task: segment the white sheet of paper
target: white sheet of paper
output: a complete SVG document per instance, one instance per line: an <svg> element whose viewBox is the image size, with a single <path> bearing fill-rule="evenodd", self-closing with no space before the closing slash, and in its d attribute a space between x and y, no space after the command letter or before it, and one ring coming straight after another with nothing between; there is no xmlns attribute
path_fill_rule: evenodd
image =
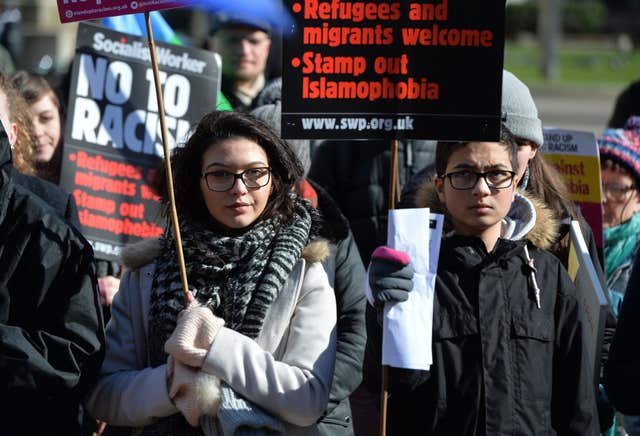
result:
<svg viewBox="0 0 640 436"><path fill-rule="evenodd" d="M413 288L406 302L386 304L383 331L382 364L399 368L428 370L432 362L432 327L434 290L443 220L441 215L430 214L429 208L389 210L388 246L405 252L410 256L411 264L414 269ZM432 241L429 237L433 233Z"/></svg>

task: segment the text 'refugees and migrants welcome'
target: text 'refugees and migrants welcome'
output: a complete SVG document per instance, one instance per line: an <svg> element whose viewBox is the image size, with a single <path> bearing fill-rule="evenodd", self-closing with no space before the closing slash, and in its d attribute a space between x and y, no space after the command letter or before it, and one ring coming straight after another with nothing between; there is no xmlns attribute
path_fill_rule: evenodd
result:
<svg viewBox="0 0 640 436"><path fill-rule="evenodd" d="M328 0L290 0L286 2L297 22L284 44L283 86L283 135L292 138L356 138L397 137L443 139L496 139L499 128L499 116L504 27L504 2L466 2L462 0L444 0L429 2L389 2Z"/></svg>

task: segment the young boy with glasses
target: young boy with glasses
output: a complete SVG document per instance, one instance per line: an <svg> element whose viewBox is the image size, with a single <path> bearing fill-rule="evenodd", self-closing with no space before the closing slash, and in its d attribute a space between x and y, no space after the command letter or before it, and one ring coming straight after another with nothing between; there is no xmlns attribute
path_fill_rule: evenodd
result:
<svg viewBox="0 0 640 436"><path fill-rule="evenodd" d="M441 247L436 282L433 318L433 363L429 371L389 369L388 435L525 435L544 434L597 435L599 431L592 372L583 333L585 323L576 290L560 261L544 249L553 240L558 224L549 210L516 192L517 145L509 131L503 127L500 142L439 143L436 150L436 177L422 186L416 197L416 204L445 215L445 229ZM367 320L368 340L365 364L365 380L371 389L379 389L381 329L376 312L386 303L406 300L412 288L413 273L406 253L380 246L374 253L369 269L370 304ZM515 198L519 203L519 214L508 213Z"/></svg>

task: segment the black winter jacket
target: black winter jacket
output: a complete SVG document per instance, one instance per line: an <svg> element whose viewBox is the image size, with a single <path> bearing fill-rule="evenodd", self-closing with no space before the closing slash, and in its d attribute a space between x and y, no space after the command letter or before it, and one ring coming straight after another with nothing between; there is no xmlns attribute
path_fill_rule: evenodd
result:
<svg viewBox="0 0 640 436"><path fill-rule="evenodd" d="M22 186L33 193L55 210L58 215L66 220L70 224L80 230L80 226L76 204L73 197L65 192L59 187L48 181L40 178L24 174L17 171L13 165L9 156L5 156L1 166L2 169L6 171L15 184Z"/></svg>
<svg viewBox="0 0 640 436"><path fill-rule="evenodd" d="M578 303L577 291L557 257L531 244L531 239L545 246L554 232L539 227L550 227L551 215L540 207L534 229L527 235L528 240L513 241L500 239L491 253L487 253L484 243L479 238L451 235L442 241L436 282L432 344L433 362L429 372L389 369L388 435L393 436L428 435L595 435L600 432L588 355L583 340L584 319ZM379 389L381 330L374 311L369 307L367 315L368 340L365 361L365 379L370 389ZM541 307L537 307L524 248L526 244L535 264L537 282L542 291L540 295Z"/></svg>
<svg viewBox="0 0 640 436"><path fill-rule="evenodd" d="M3 169L0 173L0 395L4 400L0 415L0 433L32 435L80 435L81 427L80 400L95 381L104 355L104 332L91 247L77 231L69 226L49 207L27 190L15 184ZM9 161L8 143L0 140L0 164Z"/></svg>
<svg viewBox="0 0 640 436"><path fill-rule="evenodd" d="M61 188L46 180L36 177L23 174L18 171L12 166L6 165L7 171L15 184L22 186L32 192L56 211L59 216L65 219L67 223L73 225L76 229L80 229L80 225L77 208L74 197L66 193Z"/></svg>
<svg viewBox="0 0 640 436"><path fill-rule="evenodd" d="M430 183L432 176L435 172L435 166L430 166L420 171L403 187L402 200L399 207L414 207L415 202L424 201L424 186ZM598 249L592 229L577 207L576 214L593 264L603 290L608 297L607 286L601 262L602 251ZM555 211L563 221L560 225L556 234L547 249L558 257L564 266L568 267L569 243L570 237L569 232L570 226L568 222L569 218L569 212ZM606 315L601 352L601 372L607 360L617 321L610 304L605 309ZM602 408L606 408L606 404L602 404ZM611 427L609 422L606 428ZM531 195L524 191L525 195Z"/></svg>
<svg viewBox="0 0 640 436"><path fill-rule="evenodd" d="M382 140L329 140L323 142L314 150L309 177L328 191L350 223L363 263L367 266L371 254L376 247L386 243L391 146L391 142ZM435 156L435 141L400 141L398 153L398 182L401 187L411 179L413 175L433 161Z"/></svg>
<svg viewBox="0 0 640 436"><path fill-rule="evenodd" d="M617 330L611 347L609 359L606 366L604 383L606 393L616 409L626 414L640 415L640 348L638 338L638 332L640 332L640 256L636 256L633 269L622 304L619 317Z"/></svg>
<svg viewBox="0 0 640 436"><path fill-rule="evenodd" d="M353 435L353 425L349 400L351 393L360 385L362 378L362 365L366 340L365 321L365 298L362 288L364 281L365 271L347 221L327 192L311 180L309 181L318 194L318 207L324 218L321 234L331 242L332 254L323 264L334 288L337 308L337 331L336 360L327 413L321 419L318 427L320 434L326 436Z"/></svg>

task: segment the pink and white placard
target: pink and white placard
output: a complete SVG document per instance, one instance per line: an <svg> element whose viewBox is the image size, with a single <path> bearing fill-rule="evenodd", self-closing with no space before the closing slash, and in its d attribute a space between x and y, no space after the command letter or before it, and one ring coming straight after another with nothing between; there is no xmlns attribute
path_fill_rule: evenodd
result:
<svg viewBox="0 0 640 436"><path fill-rule="evenodd" d="M111 16L139 13L185 6L195 2L192 0L57 0L60 19L61 23L96 19Z"/></svg>

